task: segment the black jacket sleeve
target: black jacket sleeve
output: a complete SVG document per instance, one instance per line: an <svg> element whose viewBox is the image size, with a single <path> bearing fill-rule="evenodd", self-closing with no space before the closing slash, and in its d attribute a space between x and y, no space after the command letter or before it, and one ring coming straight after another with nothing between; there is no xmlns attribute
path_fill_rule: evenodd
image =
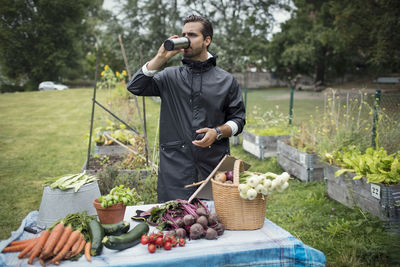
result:
<svg viewBox="0 0 400 267"><path fill-rule="evenodd" d="M226 121L230 120L235 122L236 123L238 127L238 132L234 135L237 135L241 133L246 123L245 118L246 117L244 103L241 90L239 85L235 78L233 79L231 87L229 93L226 116Z"/></svg>
<svg viewBox="0 0 400 267"><path fill-rule="evenodd" d="M160 92L156 82L158 75L157 73L154 77L145 76L141 68L135 73L135 74L130 81L127 86L128 91L129 91L133 94L140 96L160 96Z"/></svg>

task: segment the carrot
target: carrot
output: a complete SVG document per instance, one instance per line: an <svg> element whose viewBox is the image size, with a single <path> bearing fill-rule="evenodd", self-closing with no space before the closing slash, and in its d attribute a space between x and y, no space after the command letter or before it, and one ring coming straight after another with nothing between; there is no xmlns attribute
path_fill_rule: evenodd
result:
<svg viewBox="0 0 400 267"><path fill-rule="evenodd" d="M23 244L25 243L21 244L19 244L11 246L9 246L3 249L2 252L2 253L11 252L16 252L21 251L30 244L28 243Z"/></svg>
<svg viewBox="0 0 400 267"><path fill-rule="evenodd" d="M71 248L76 242L79 238L81 233L80 234L80 230L76 230L72 232L67 241L62 249L51 261L51 263L55 263L60 261L60 260L64 259L65 256Z"/></svg>
<svg viewBox="0 0 400 267"><path fill-rule="evenodd" d="M44 246L41 253L40 258L46 259L46 258L50 257L52 252L64 231L64 225L61 221L60 223L56 225L53 229Z"/></svg>
<svg viewBox="0 0 400 267"><path fill-rule="evenodd" d="M57 243L53 251L53 254L56 255L60 251L67 241L73 230L71 226L69 225L65 227L63 234L62 234L60 239Z"/></svg>
<svg viewBox="0 0 400 267"><path fill-rule="evenodd" d="M24 248L18 256L19 260L20 259L27 255L32 249L36 244L38 240L38 238L35 238L27 245L28 246Z"/></svg>
<svg viewBox="0 0 400 267"><path fill-rule="evenodd" d="M71 257L75 257L77 255L83 250L86 243L87 242L83 239L82 239L77 250L76 251L72 253Z"/></svg>
<svg viewBox="0 0 400 267"><path fill-rule="evenodd" d="M87 261L91 262L91 256L90 252L91 248L91 243L89 240L85 245L84 249L84 253L87 260Z"/></svg>
<svg viewBox="0 0 400 267"><path fill-rule="evenodd" d="M51 233L47 230L44 230L40 236L38 240L32 250L32 252L29 258L28 263L28 264L32 264L34 259L40 254L42 249L48 238L50 234Z"/></svg>
<svg viewBox="0 0 400 267"><path fill-rule="evenodd" d="M35 239L37 238L30 238L32 239L19 240L15 240L10 243L9 246L12 246L21 244L25 243L29 243Z"/></svg>
<svg viewBox="0 0 400 267"><path fill-rule="evenodd" d="M68 258L72 257L80 252L76 251L79 249L81 242L83 239L83 235L81 232L80 235L76 242L73 245L67 255L68 255L67 258ZM72 253L69 253L70 252Z"/></svg>

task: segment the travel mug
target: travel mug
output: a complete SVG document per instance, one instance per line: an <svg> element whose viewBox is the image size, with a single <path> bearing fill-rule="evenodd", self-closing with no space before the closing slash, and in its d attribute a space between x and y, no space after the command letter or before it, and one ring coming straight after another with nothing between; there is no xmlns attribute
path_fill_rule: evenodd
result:
<svg viewBox="0 0 400 267"><path fill-rule="evenodd" d="M190 46L190 42L189 38L185 37L179 37L181 38L168 39L164 41L164 48L169 51L176 50L184 48L189 48Z"/></svg>

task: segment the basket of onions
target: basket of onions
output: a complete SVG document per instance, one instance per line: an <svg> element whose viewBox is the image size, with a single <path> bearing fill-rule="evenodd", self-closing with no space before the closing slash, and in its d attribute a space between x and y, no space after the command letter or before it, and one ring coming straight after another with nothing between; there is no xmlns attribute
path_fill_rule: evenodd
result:
<svg viewBox="0 0 400 267"><path fill-rule="evenodd" d="M291 177L285 172L279 175L269 172L263 174L254 172L244 171L242 160L235 160L232 173L232 181L229 177L231 173L227 172L217 172L213 179L211 179L213 196L215 208L218 215L225 228L231 230L253 230L261 228L264 224L265 219L267 196L275 191L280 192L284 191L289 185L287 180Z"/></svg>

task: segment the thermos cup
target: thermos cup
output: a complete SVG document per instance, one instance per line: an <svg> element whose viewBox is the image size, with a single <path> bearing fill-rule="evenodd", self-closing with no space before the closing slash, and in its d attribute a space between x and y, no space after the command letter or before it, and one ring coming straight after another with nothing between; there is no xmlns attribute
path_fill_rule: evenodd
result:
<svg viewBox="0 0 400 267"><path fill-rule="evenodd" d="M190 46L190 42L189 38L185 37L179 37L181 38L168 39L164 41L164 48L169 51L176 50L184 48L189 48Z"/></svg>

